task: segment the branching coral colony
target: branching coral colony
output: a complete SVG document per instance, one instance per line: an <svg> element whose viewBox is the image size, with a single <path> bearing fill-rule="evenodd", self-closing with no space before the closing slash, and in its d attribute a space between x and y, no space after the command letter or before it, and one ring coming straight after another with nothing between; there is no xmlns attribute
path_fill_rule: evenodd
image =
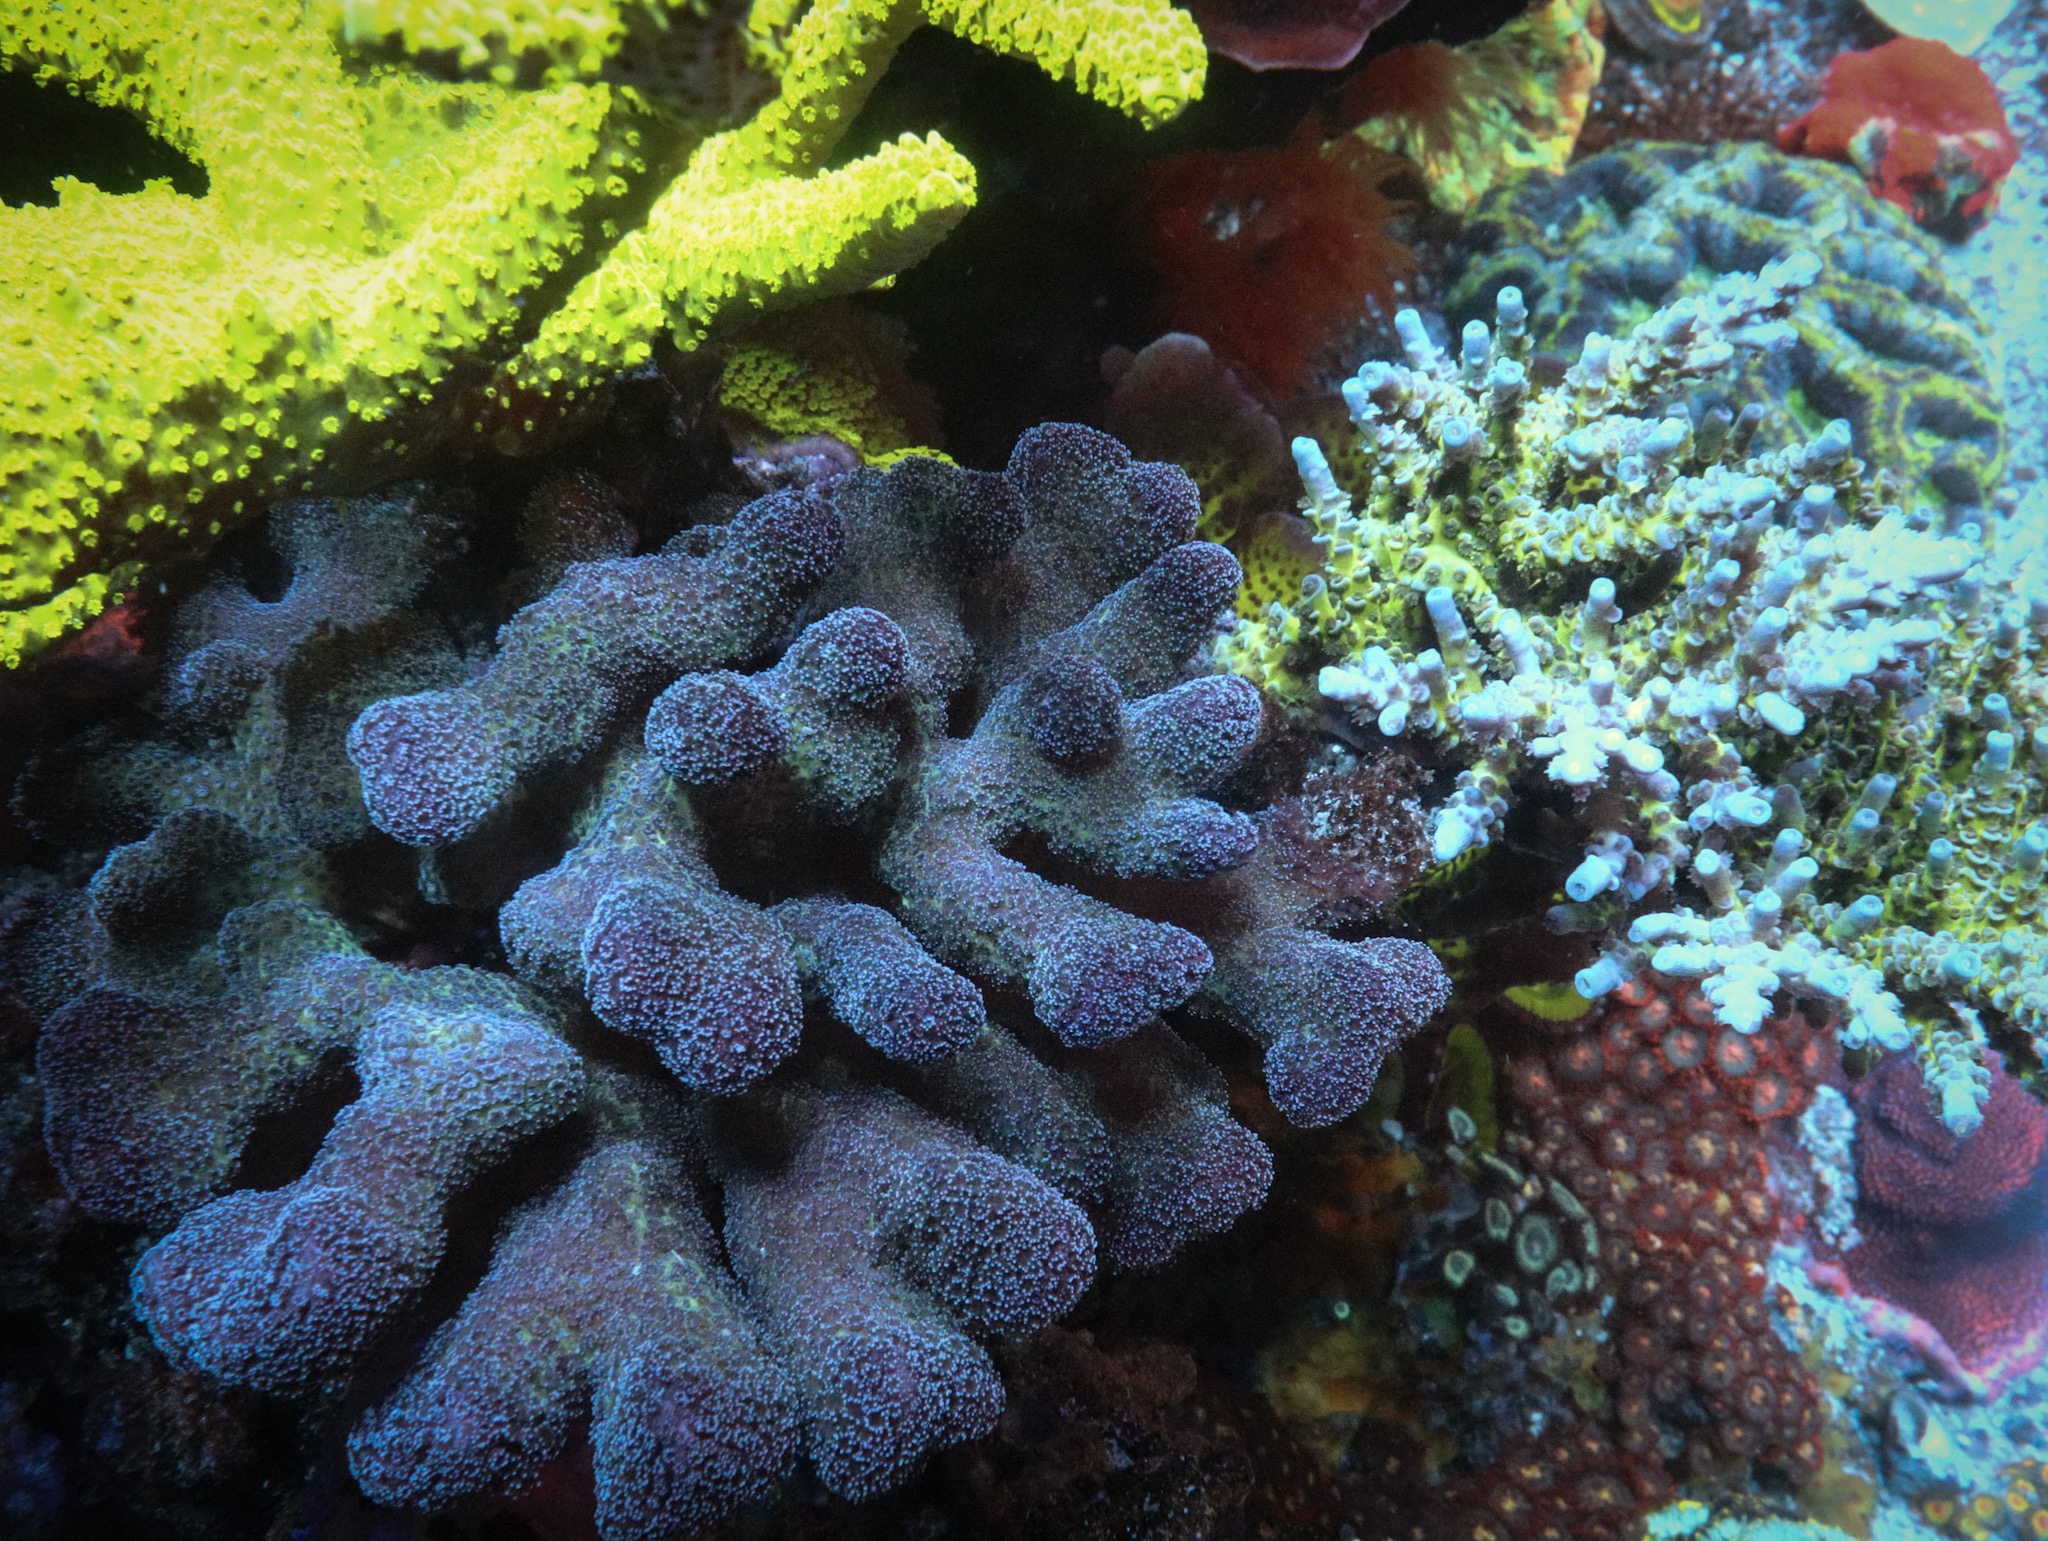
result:
<svg viewBox="0 0 2048 1541"><path fill-rule="evenodd" d="M0 405L0 664L10 665L96 613L152 559L212 534L351 457L403 456L457 413L456 399L516 432L545 397L571 398L643 360L663 336L691 347L723 318L866 287L918 261L974 203L974 168L939 135L905 136L837 166L827 161L898 46L924 23L1035 63L1148 124L1170 118L1201 91L1207 61L1192 20L1161 0L1095 0L1055 7L1026 0L827 0L804 9L784 4L452 6L154 0L125 6L10 6L0 11L0 63L133 113L207 171L207 194L188 198L161 182L122 196L63 178L56 207L0 209L0 346L10 387ZM403 48L426 54L434 73L412 67Z"/></svg>
<svg viewBox="0 0 2048 1541"><path fill-rule="evenodd" d="M1239 578L1224 549L1194 540L1194 485L1087 429L1032 431L1001 474L919 460L765 498L632 558L575 479L542 486L524 534L560 578L471 661L450 646L442 571L463 547L464 508L424 489L279 509L270 532L293 577L273 603L224 581L185 605L164 688L148 714L51 753L25 777L16 806L51 841L109 852L80 893L45 893L14 927L15 987L48 1014L39 1047L51 1153L87 1211L167 1229L134 1269L135 1303L173 1362L280 1394L337 1386L392 1340L449 1247L447 1204L517 1149L550 1153L496 1236L487 1273L349 1434L350 1467L373 1498L427 1511L529 1488L588 1424L601 1534L648 1537L709 1522L807 1458L827 1488L858 1497L895 1485L933 1449L989 1430L1004 1393L980 1338L1042 1325L1068 1309L1100 1268L1148 1268L1262 1200L1272 1171L1266 1147L1226 1111L1222 1077L1161 1013L1214 1018L1262 1045L1273 1100L1300 1124L1330 1123L1364 1103L1383 1055L1439 1007L1449 986L1428 948L1362 927L1422 857L1408 779L1277 745L1258 691L1202 661ZM509 970L383 961L332 856L365 837L370 822L417 847L435 893L497 916ZM251 1129L345 1064L359 1086L302 1176L262 1190L241 1166ZM721 1193L722 1238L698 1204L704 1184Z"/></svg>
<svg viewBox="0 0 2048 1541"><path fill-rule="evenodd" d="M1843 1043L1917 1048L1949 1129L1968 1132L1987 1097L1983 1013L2040 1038L2048 1026L2048 932L2042 925L2048 823L2040 820L2048 758L2047 605L2016 598L2039 587L1969 511L1897 506L1890 481L1866 471L1842 422L1778 451L1754 452L1762 406L1688 412L1688 390L1753 351L1785 344L1799 295L1820 277L1818 260L1798 254L1666 306L1620 339L1594 334L1555 384L1538 381L1519 290L1500 291L1495 328L1471 322L1449 356L1405 313L1406 363L1367 363L1344 388L1355 444L1294 443L1324 564L1293 603L1241 624L1220 646L1231 666L1303 708L1322 702L1389 736L1424 740L1459 768L1456 789L1432 817L1434 856L1449 863L1490 842L1512 805L1546 787L1568 806L1579 841L1552 925L1606 940L1577 987L1596 998L1646 970L1697 983L1721 1023L1755 1033L1787 985L1837 1003Z"/></svg>
<svg viewBox="0 0 2048 1541"><path fill-rule="evenodd" d="M1758 441L1771 448L1840 416L1850 423L1859 455L1888 472L1923 484L1911 495L1956 504L1982 504L1997 491L2006 466L2004 411L1984 324L1946 266L1940 244L1842 168L1741 142L1712 147L1652 142L1582 158L1561 175L1525 174L1492 190L1461 232L1462 272L1445 300L1454 324L1490 317L1500 288L1516 286L1525 298L1535 348L1576 353L1593 330L1617 335L1656 308L1705 290L1716 280L1804 250L1820 256L1823 272L1788 319L1798 340L1781 354L1741 356L1722 378L1700 382L1700 392L1738 410L1751 399L1772 407Z"/></svg>

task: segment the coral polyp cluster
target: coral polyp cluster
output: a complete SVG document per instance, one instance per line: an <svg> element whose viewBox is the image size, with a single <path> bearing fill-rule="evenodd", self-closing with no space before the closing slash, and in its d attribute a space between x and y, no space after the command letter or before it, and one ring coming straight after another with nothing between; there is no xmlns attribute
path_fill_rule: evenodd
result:
<svg viewBox="0 0 2048 1541"><path fill-rule="evenodd" d="M1448 983L1421 943L1358 932L1420 860L1408 779L1289 748L1249 683L1199 666L1238 581L1229 553L1193 539L1193 485L1085 428L1032 432L1001 474L921 460L767 495L644 556L622 556L619 505L588 474L544 481L522 519L530 561L497 594L555 581L480 650L476 592L441 586L474 508L429 490L279 510L272 532L292 578L273 601L218 583L185 605L166 683L146 715L52 752L25 777L17 805L47 839L105 850L81 891L35 890L9 947L16 989L47 1010L39 1048L50 1152L73 1198L95 1215L165 1228L134 1270L135 1306L173 1364L284 1396L338 1391L386 1352L450 1251L452 1213L496 1210L488 1269L352 1430L350 1468L372 1498L426 1511L528 1490L588 1432L600 1532L624 1537L702 1525L774 1487L802 1455L829 1490L857 1498L898 1485L934 1450L988 1431L1004 1397L983 1340L1056 1320L1102 1270L1151 1269L1261 1201L1273 1172L1266 1146L1228 1113L1222 1077L1160 1014L1227 1022L1264 1050L1272 1099L1302 1125L1338 1120L1366 1100L1381 1058L1441 1005ZM372 824L417 845L429 906L497 918L476 963L379 959L380 910L349 891ZM344 1102L304 1169L265 1183L248 1163L260 1128L337 1091ZM507 1205L505 1171L539 1165ZM699 1205L716 1188L722 1235Z"/></svg>
<svg viewBox="0 0 2048 1541"><path fill-rule="evenodd" d="M1654 1465L1619 1450L1599 1427L1568 1418L1540 1434L1523 1436L1506 1449L1496 1465L1423 1497L1438 1522L1413 1533L1453 1541L1627 1541L1641 1534L1643 1515L1669 1492L1669 1485Z"/></svg>
<svg viewBox="0 0 2048 1541"><path fill-rule="evenodd" d="M1538 1171L1577 1200L1599 1232L1603 1285L1615 1294L1601 1376L1613 1386L1618 1445L1634 1454L1653 1454L1677 1445L1698 1474L1735 1461L1761 1461L1803 1481L1822 1465L1819 1390L1773 1330L1766 1266L1779 1224L1762 1143L1767 1126L1800 1113L1833 1045L1796 1011L1773 1017L1753 1033L1739 1033L1721 1022L1698 989L1633 982L1566 1041L1511 1066L1511 1086L1531 1125L1529 1159Z"/></svg>
<svg viewBox="0 0 2048 1541"><path fill-rule="evenodd" d="M1529 1048L1508 1058L1499 1152L1484 1149L1476 1120L1459 1108L1450 1111L1451 1165L1463 1174L1411 1224L1396 1289L1423 1354L1404 1375L1424 1388L1426 1442L1409 1457L1386 1457L1390 1514L1366 1533L1393 1541L1639 1541L1648 1516L1686 1484L1803 1488L1823 1469L1824 1398L1812 1375L1777 1330L1777 1291L1768 1271L1784 1217L1769 1145L1834 1066L1830 1026L1789 1010L1750 1036L1722 1026L1696 988L1637 981L1577 1018L1550 1019L1514 1005ZM1369 1425L1358 1445L1378 1455L1388 1436Z"/></svg>

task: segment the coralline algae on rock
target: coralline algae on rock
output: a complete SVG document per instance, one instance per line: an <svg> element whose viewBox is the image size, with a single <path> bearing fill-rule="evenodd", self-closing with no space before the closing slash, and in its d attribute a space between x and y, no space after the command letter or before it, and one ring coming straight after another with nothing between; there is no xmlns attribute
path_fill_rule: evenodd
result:
<svg viewBox="0 0 2048 1541"><path fill-rule="evenodd" d="M1908 1056L1888 1056L1855 1088L1859 1112L1856 1154L1862 1243L1843 1254L1844 1267L1860 1289L1912 1312L1937 1329L1964 1369L1994 1388L2039 1361L2048 1345L2048 1110L2010 1075L1994 1052L1982 1125L1965 1137L1954 1135L1931 1112L1918 1066Z"/></svg>

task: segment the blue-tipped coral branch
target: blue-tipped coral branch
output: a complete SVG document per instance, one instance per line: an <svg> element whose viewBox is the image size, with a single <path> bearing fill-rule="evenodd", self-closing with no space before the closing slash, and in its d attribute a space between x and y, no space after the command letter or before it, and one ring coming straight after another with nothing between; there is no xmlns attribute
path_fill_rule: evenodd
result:
<svg viewBox="0 0 2048 1541"><path fill-rule="evenodd" d="M1692 392L1753 353L1786 346L1819 261L1799 253L1666 306L1619 339L1594 333L1554 385L1534 380L1527 308L1518 289L1500 291L1495 327L1470 322L1454 355L1435 346L1412 311L1399 317L1406 362L1366 364L1343 388L1357 440L1334 449L1297 439L1306 514L1326 557L1295 603L1239 625L1220 650L1231 666L1300 704L1328 703L1388 736L1430 740L1459 767L1456 787L1432 816L1433 855L1446 863L1487 845L1514 803L1540 785L1570 796L1583 842L1552 924L1609 938L1606 953L1577 976L1582 994L1601 996L1643 968L1698 982L1723 1023L1753 1033L1788 985L1840 1003L1845 1044L1918 1045L1951 1128L1971 1128L1985 1089L1979 1007L2037 1036L2048 1023L2048 956L2041 947L2044 763L2048 761L2048 679L2041 671L2048 617L2025 570L1966 512L1894 502L1897 484L1867 471L1842 420L1778 451L1755 450L1761 407L1694 409Z"/></svg>

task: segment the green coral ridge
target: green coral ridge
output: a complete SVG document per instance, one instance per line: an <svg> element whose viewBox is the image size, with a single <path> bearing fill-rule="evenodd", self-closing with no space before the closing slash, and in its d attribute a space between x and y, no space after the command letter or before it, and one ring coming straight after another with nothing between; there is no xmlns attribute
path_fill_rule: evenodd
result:
<svg viewBox="0 0 2048 1541"><path fill-rule="evenodd" d="M364 453L404 454L422 429L421 407L481 387L515 426L545 396L571 397L647 359L660 337L693 347L724 319L870 286L922 258L974 202L974 170L942 137L906 135L842 166L825 164L901 41L927 22L1041 67L1149 124L1169 118L1201 91L1206 59L1193 22L1163 1L823 0L800 15L767 0L745 15L737 6L297 4L295 0L156 0L100 10L17 6L0 13L0 64L132 113L208 172L207 195L187 198L162 182L119 196L64 178L56 207L0 209L0 350L10 388L0 406L0 658L8 666L96 613L153 559L313 481L326 463ZM403 48L495 79L442 79L414 69ZM613 53L632 41L632 71Z"/></svg>
<svg viewBox="0 0 2048 1541"><path fill-rule="evenodd" d="M1753 357L1729 377L1731 402L1772 398L1787 405L1786 426L1811 433L1836 416L1850 421L1863 454L1944 501L1982 505L1998 485L2005 459L2003 407L1982 322L1945 271L1939 242L1914 226L1904 212L1870 195L1854 170L1753 145L1639 144L1584 159L1561 177L1539 173L1496 188L1480 205L1461 239L1469 254L1445 305L1454 325L1486 314L1503 285L1521 288L1537 348L1575 351L1592 330L1618 336L1658 306L1703 291L1717 279L1809 248L1822 259L1823 272L1807 302L1790 318L1797 340L1779 356Z"/></svg>
<svg viewBox="0 0 2048 1541"><path fill-rule="evenodd" d="M1466 212L1502 177L1525 171L1561 172L1571 157L1605 60L1601 21L1592 0L1545 0L1485 37L1449 52L1458 82L1450 108L1441 115L1398 111L1362 122L1351 132L1375 149L1407 156L1420 168L1438 207Z"/></svg>
<svg viewBox="0 0 2048 1541"><path fill-rule="evenodd" d="M603 74L620 56L629 38L642 47L673 25L685 28L715 10L706 3L671 8L660 0L583 0L576 5L495 0L317 0L310 6L350 49L370 49L393 42L410 53L443 59L465 74L485 74L505 85L538 79L551 84Z"/></svg>
<svg viewBox="0 0 2048 1541"><path fill-rule="evenodd" d="M1851 1541L1846 1532L1817 1520L1791 1520L1773 1517L1747 1519L1732 1517L1715 1518L1709 1506L1692 1500L1681 1500L1651 1514L1646 1520L1645 1541Z"/></svg>
<svg viewBox="0 0 2048 1541"><path fill-rule="evenodd" d="M1430 828L1435 859L1449 863L1488 843L1514 802L1545 786L1570 798L1583 851L1551 924L1607 940L1575 988L1594 998L1644 969L1698 981L1722 1022L1753 1033L1784 986L1836 1001L1845 1043L1919 1048L1950 1128L1974 1128L1984 1094L1984 1012L2037 1036L2048 1030L2048 822L2048 586L1962 513L1892 501L1896 485L1857 459L1845 420L1778 449L1758 449L1764 408L1700 407L1700 386L1726 379L1746 356L1796 345L1796 316L1823 269L1804 252L1671 303L1618 340L1595 332L1555 385L1534 384L1528 305L1512 286L1498 295L1496 328L1469 322L1455 358L1434 345L1414 311L1398 317L1406 363L1368 362L1342 392L1359 439L1330 456L1312 439L1294 441L1322 565L1296 601L1236 627L1219 645L1224 661L1299 709L1341 710L1388 736L1422 739L1460 772Z"/></svg>

